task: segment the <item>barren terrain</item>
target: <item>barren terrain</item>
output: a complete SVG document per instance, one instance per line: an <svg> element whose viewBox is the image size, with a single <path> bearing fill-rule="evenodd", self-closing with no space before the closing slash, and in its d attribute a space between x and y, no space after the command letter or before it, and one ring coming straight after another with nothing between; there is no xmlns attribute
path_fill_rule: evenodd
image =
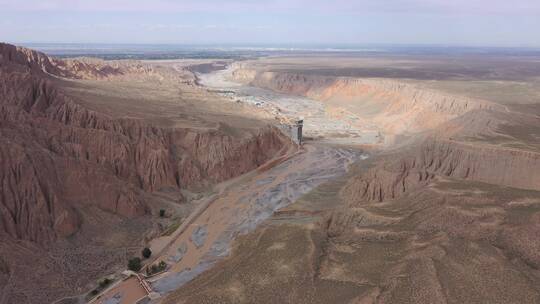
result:
<svg viewBox="0 0 540 304"><path fill-rule="evenodd" d="M540 150L538 80L540 69L535 58L446 57L420 58L415 56L354 58L313 56L309 57L276 57L232 64L225 78L231 81L321 102L327 116L358 127L376 128L385 139L381 144L361 145L373 152L371 157L358 162L346 176L324 183L289 206L281 209L255 231L239 238L230 256L168 297L164 303L525 303L540 302L537 232L540 198ZM354 144L356 134L348 137L350 144Z"/></svg>
<svg viewBox="0 0 540 304"><path fill-rule="evenodd" d="M272 56L239 61L218 59L108 61L86 58L59 60L27 49L0 44L0 157L2 185L0 199L0 303L77 303L90 300L99 279L109 276L115 281L93 303L131 303L140 297L151 296L151 303L540 303L540 294L540 126L540 60L533 55L497 54L312 54ZM120 280L128 258L138 256L143 246L151 247L153 256L144 262L146 267L164 262L164 271L148 277L144 267L139 275ZM287 125L304 118L304 144L300 146L290 140Z"/></svg>

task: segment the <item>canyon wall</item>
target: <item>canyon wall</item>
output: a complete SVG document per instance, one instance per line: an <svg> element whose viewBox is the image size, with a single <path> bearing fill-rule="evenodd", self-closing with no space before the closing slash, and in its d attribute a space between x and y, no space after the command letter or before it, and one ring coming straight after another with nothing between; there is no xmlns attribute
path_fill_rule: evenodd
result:
<svg viewBox="0 0 540 304"><path fill-rule="evenodd" d="M483 146L468 143L444 140L431 138L419 143L417 147L387 155L381 156L381 160L375 160L375 165L364 173L351 178L342 193L352 205L360 204L364 202L379 202L391 200L398 198L409 191L428 184L437 176L449 177L458 179L482 182L504 186L534 190L540 190L540 153L536 152L499 147L487 145Z"/></svg>
<svg viewBox="0 0 540 304"><path fill-rule="evenodd" d="M343 109L363 119L367 119L389 134L412 133L428 130L469 111L482 109L487 110L503 110L501 106L487 101L452 95L419 87L413 84L387 79L368 79L324 76L300 72L270 71L258 70L250 67L249 63L240 63L233 66L232 78L237 81L283 93L303 96L325 102L332 114L332 108Z"/></svg>
<svg viewBox="0 0 540 304"><path fill-rule="evenodd" d="M88 75L112 77L118 73L128 73L111 66L97 67L76 61L69 63L50 58L41 53L4 44L0 46L0 159L1 199L0 203L1 231L11 237L44 244L75 233L80 225L79 207L90 204L122 216L133 217L144 215L148 210L142 194L169 187L180 189L203 183L219 182L248 172L284 151L290 143L276 128L269 127L232 136L217 130L204 131L186 128L161 128L137 119L121 119L86 109L64 93L51 75L78 78ZM129 73L138 73L139 67L129 68ZM73 70L72 65L81 68Z"/></svg>

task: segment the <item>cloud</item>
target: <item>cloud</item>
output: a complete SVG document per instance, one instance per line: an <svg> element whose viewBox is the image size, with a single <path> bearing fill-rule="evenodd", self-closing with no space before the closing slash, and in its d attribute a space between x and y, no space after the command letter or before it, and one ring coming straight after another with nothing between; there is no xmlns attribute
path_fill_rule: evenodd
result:
<svg viewBox="0 0 540 304"><path fill-rule="evenodd" d="M6 41L121 42L159 42L190 43L224 42L295 43L423 43L505 45L540 45L539 35L540 21L540 0L344 0L85 0L0 0L0 37Z"/></svg>
<svg viewBox="0 0 540 304"><path fill-rule="evenodd" d="M0 7L5 11L74 11L97 12L190 12L227 13L262 12L277 13L354 13L358 14L387 12L394 13L436 14L536 14L540 13L540 1L536 0L390 0L297 0L179 0L90 0L0 0Z"/></svg>

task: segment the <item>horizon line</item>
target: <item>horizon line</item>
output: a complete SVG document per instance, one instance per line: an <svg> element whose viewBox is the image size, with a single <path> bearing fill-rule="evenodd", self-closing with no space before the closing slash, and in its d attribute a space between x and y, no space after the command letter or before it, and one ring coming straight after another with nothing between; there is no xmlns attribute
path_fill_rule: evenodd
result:
<svg viewBox="0 0 540 304"><path fill-rule="evenodd" d="M516 49L540 49L540 45L491 45L487 44L483 45L463 44L455 43L446 44L436 43L393 43L389 42L373 43L337 42L270 42L266 43L256 42L191 42L79 42L73 41L69 42L49 41L0 41L1 42L16 45L71 45L89 45L134 46L202 46L200 47L209 46L244 47L242 48L264 46L269 47L273 46L278 47L288 47L290 48L312 46L310 47L331 47L335 48L346 47L414 47L459 48L483 48Z"/></svg>

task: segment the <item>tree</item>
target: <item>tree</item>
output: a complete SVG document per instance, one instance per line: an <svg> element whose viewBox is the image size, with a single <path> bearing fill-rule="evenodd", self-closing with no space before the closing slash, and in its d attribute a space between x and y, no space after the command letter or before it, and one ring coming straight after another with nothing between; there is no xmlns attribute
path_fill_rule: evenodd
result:
<svg viewBox="0 0 540 304"><path fill-rule="evenodd" d="M107 278L104 279L100 281L99 282L99 287L102 289L106 287L112 282L111 279Z"/></svg>
<svg viewBox="0 0 540 304"><path fill-rule="evenodd" d="M128 261L128 269L132 271L137 272L141 269L142 265L141 264L141 259L138 257L134 257Z"/></svg>
<svg viewBox="0 0 540 304"><path fill-rule="evenodd" d="M143 257L147 259L148 258L151 256L152 252L148 247L145 247L142 251L141 253Z"/></svg>
<svg viewBox="0 0 540 304"><path fill-rule="evenodd" d="M164 217L165 215L165 209L160 209L159 211L159 215L160 217Z"/></svg>

